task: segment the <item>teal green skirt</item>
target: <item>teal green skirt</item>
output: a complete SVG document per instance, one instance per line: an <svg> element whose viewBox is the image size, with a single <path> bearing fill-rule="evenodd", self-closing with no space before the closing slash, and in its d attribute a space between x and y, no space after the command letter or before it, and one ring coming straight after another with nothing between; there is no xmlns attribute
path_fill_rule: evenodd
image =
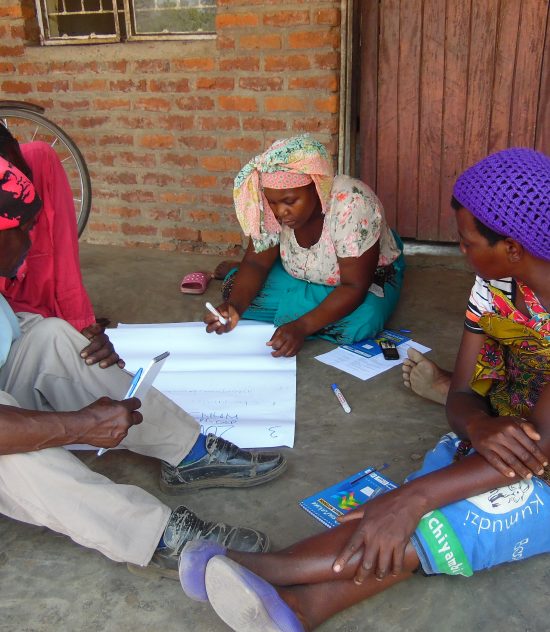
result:
<svg viewBox="0 0 550 632"><path fill-rule="evenodd" d="M297 279L287 273L279 258L273 266L262 288L247 310L242 314L241 318L272 323L278 327L299 318L319 305L336 288ZM387 267L377 269L377 276L381 276L380 286L383 290L383 296L378 296L369 291L362 304L349 314L319 331L312 337L319 337L340 344L349 344L367 338L372 337L382 329L396 307L400 294L405 268L405 260L402 252L397 260ZM231 284L230 279L236 271L235 269L228 273L224 282L224 286L228 291ZM398 236L394 233L398 245L402 251L403 245Z"/></svg>

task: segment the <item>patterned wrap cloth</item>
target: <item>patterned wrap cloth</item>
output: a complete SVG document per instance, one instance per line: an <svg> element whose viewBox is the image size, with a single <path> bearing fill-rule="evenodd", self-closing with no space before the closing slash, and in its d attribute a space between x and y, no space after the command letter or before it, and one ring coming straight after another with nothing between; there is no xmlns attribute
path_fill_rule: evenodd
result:
<svg viewBox="0 0 550 632"><path fill-rule="evenodd" d="M245 235L251 237L257 253L279 244L279 235L281 228L262 192L261 174L270 174L278 172L285 172L310 176L315 185L324 214L327 210L334 176L331 160L325 147L307 134L276 141L263 153L257 156L244 166L235 178L233 194L237 218ZM275 181L270 178L268 188L285 188L280 186L272 186Z"/></svg>
<svg viewBox="0 0 550 632"><path fill-rule="evenodd" d="M550 519L550 490L547 473L545 473L453 503L424 515L411 539L420 559L423 571L428 574L470 575L474 572L500 564L519 560L550 551L550 531L547 526ZM487 336L478 357L471 384L473 390L488 399L495 415L525 417L536 403L544 387L550 380L550 315L527 286L518 281L518 288L523 294L529 313L529 318L521 313L501 291L490 286L495 313L484 313L478 322ZM450 465L460 452L461 458L472 452L453 432L443 437L435 448L426 455L422 469L408 477L409 481Z"/></svg>
<svg viewBox="0 0 550 632"><path fill-rule="evenodd" d="M0 230L5 230L14 228L29 221L41 208L42 203L36 192L34 187L30 180L17 168L12 164L3 158L0 158Z"/></svg>

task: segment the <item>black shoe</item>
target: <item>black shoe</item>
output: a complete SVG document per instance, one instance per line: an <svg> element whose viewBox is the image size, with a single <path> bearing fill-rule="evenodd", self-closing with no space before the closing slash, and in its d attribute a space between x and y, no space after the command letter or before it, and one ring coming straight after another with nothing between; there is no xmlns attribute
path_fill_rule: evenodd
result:
<svg viewBox="0 0 550 632"><path fill-rule="evenodd" d="M187 490L214 487L248 487L258 485L276 478L286 469L287 462L283 456L277 453L244 451L222 438L209 434L206 439L206 446L207 454L194 463L175 467L163 461L161 469L160 489L165 493L175 495Z"/></svg>
<svg viewBox="0 0 550 632"><path fill-rule="evenodd" d="M181 551L187 542L198 540L216 543L228 549L245 552L266 552L269 548L269 539L267 535L253 529L241 527L235 527L224 523L204 521L186 507L182 505L173 510L164 532L163 539L167 547L156 550L149 564L143 567L128 563L128 569L135 574L152 577L166 577L178 580L178 562Z"/></svg>

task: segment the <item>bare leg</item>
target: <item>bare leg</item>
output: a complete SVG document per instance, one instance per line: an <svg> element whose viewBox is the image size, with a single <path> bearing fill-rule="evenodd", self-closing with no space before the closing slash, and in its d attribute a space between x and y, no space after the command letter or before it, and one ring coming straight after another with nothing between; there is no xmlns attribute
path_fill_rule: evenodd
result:
<svg viewBox="0 0 550 632"><path fill-rule="evenodd" d="M450 384L452 373L441 368L414 348L408 348L408 358L405 360L402 368L404 385L420 396L430 400L445 405Z"/></svg>
<svg viewBox="0 0 550 632"><path fill-rule="evenodd" d="M419 559L411 544L407 547L403 572L397 576L389 576L380 581L371 575L363 584L356 584L353 579L361 557L360 552L352 559L341 573L335 574L332 568L335 558L356 528L355 524L349 523L305 540L277 553L249 554L230 551L227 556L265 580L273 584L280 596L290 607L307 630L313 629L338 612L388 588L398 582L408 578L419 565Z"/></svg>

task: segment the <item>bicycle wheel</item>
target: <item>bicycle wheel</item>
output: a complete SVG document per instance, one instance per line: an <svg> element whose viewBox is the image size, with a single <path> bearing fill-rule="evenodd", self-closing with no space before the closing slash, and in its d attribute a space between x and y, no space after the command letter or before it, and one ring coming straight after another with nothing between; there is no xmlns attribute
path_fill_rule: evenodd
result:
<svg viewBox="0 0 550 632"><path fill-rule="evenodd" d="M0 104L0 119L20 144L38 140L46 142L56 151L65 170L73 195L77 223L78 235L82 234L88 220L92 201L90 176L82 154L72 139L58 126L46 118L40 111L36 111L20 106Z"/></svg>

